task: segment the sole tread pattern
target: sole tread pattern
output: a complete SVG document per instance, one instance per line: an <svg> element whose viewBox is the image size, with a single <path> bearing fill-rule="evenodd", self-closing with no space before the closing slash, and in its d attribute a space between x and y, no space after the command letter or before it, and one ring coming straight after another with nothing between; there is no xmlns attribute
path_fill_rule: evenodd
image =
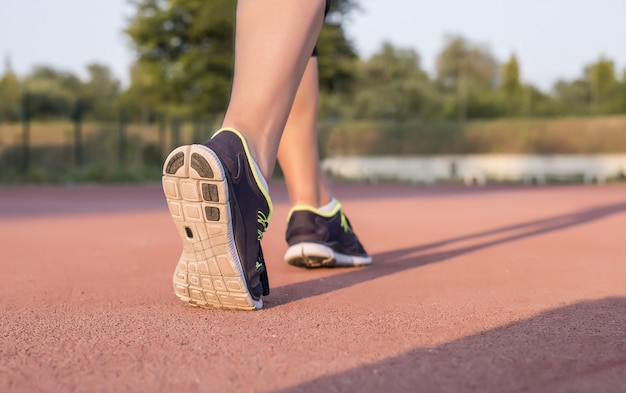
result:
<svg viewBox="0 0 626 393"><path fill-rule="evenodd" d="M315 243L300 243L289 247L285 255L285 261L289 264L293 266L308 268L337 267L357 267L371 264L373 258L369 257L353 256L339 253L326 246Z"/></svg>
<svg viewBox="0 0 626 393"><path fill-rule="evenodd" d="M162 179L164 192L170 212L183 242L183 250L173 276L174 292L180 299L194 306L213 308L244 309L249 310L262 308L262 300L255 301L249 293L245 281L242 267L237 254L230 222L230 209L228 195L228 186L223 167L216 155L202 144L178 147L166 158Z"/></svg>

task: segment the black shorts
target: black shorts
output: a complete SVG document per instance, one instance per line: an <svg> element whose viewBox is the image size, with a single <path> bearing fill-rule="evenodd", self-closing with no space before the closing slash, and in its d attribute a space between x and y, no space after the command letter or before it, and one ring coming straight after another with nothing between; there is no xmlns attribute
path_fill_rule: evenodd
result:
<svg viewBox="0 0 626 393"><path fill-rule="evenodd" d="M330 8L331 2L331 0L326 0L325 13L325 17L328 13ZM313 50L312 57L314 57L318 55L317 46L315 46Z"/></svg>

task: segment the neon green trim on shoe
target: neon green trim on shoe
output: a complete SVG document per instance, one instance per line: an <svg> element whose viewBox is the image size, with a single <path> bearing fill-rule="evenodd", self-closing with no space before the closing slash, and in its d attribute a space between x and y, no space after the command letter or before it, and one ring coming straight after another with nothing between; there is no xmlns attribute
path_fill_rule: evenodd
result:
<svg viewBox="0 0 626 393"><path fill-rule="evenodd" d="M351 232L352 230L344 213L341 210L340 214L341 216L341 220L340 224L344 232Z"/></svg>
<svg viewBox="0 0 626 393"><path fill-rule="evenodd" d="M316 208L309 205L296 205L291 208L289 212L287 217L287 221L289 221L292 215L296 211L309 211L321 216L329 218L335 215L341 210L341 204L338 200L334 209L328 213L322 212Z"/></svg>
<svg viewBox="0 0 626 393"><path fill-rule="evenodd" d="M273 205L267 189L261 185L263 184L260 180L264 176L258 172L256 166L252 165L253 159L251 154L246 140L244 136L237 130L233 128L226 127L218 130L214 133L213 137L220 133L224 131L228 131L233 133L237 135L242 141L246 155L250 164L251 169L256 182L258 187L266 199L269 207L269 213L266 219L267 223L271 219L273 212Z"/></svg>

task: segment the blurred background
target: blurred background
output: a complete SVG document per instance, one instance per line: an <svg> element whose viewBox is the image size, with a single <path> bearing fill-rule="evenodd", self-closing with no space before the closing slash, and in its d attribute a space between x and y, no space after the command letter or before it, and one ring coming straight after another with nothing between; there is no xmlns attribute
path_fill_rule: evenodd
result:
<svg viewBox="0 0 626 393"><path fill-rule="evenodd" d="M626 26L621 19L626 13L626 3L616 0L498 1L492 0L423 2L404 0L336 0L318 42L321 95L319 118L321 155L328 160L343 157L453 157L443 164L449 174L427 180L462 181L460 157L474 156L547 157L611 157L617 160L605 171L602 180L623 181L626 165L622 155L626 152ZM159 180L162 161L171 148L183 143L202 142L218 127L228 101L233 61L234 0L103 0L87 2L76 0L8 2L4 0L0 26L0 55L5 56L0 68L0 183L139 181ZM586 180L585 167L596 163L589 161L572 161L578 168L570 181ZM382 176L393 180L394 165ZM359 180L357 172L340 174Z"/></svg>

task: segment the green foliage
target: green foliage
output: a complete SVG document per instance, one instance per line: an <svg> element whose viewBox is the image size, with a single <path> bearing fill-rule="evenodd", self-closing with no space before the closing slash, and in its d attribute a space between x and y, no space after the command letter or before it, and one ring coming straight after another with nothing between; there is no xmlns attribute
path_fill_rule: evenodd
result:
<svg viewBox="0 0 626 393"><path fill-rule="evenodd" d="M17 76L13 71L9 59L7 58L5 66L5 73L0 79L0 122L14 121L19 119L20 113L21 87Z"/></svg>
<svg viewBox="0 0 626 393"><path fill-rule="evenodd" d="M344 93L353 93L356 87L356 76L354 72L358 59L352 43L346 37L342 24L326 24L321 31L317 44L320 88L321 94Z"/></svg>
<svg viewBox="0 0 626 393"><path fill-rule="evenodd" d="M359 5L358 0L333 0L331 3L331 7L328 14L327 19L333 21L343 20L354 11L360 9Z"/></svg>
<svg viewBox="0 0 626 393"><path fill-rule="evenodd" d="M598 61L590 65L585 69L586 79L589 85L592 107L592 112L602 114L618 112L619 105L618 93L620 92L618 80L616 79L615 66L613 61L601 56Z"/></svg>
<svg viewBox="0 0 626 393"><path fill-rule="evenodd" d="M609 152L626 146L623 130L624 119L615 116L602 121L602 114L626 114L626 68L620 75L613 60L603 56L586 66L575 79L557 81L550 91L542 91L535 86L522 83L522 66L514 53L501 65L488 48L461 36L448 36L437 59L435 76L424 72L418 51L384 43L369 59L359 59L343 28L350 15L358 9L359 0L335 0L317 43L320 81L320 135L322 152L326 154L346 153L415 154L486 152ZM199 141L210 133L228 103L233 70L235 0L132 0L136 10L125 31L136 53L136 60L130 71L130 86L122 92L119 81L104 64L87 65L88 78L84 81L71 73L45 66L36 67L22 79L13 73L8 61L0 81L0 123L14 121L29 113L34 120L65 119L85 119L85 129L91 120L101 121L97 134L84 130L82 137L84 159L73 158L73 125L63 126L54 140L45 139L54 131L46 128L44 138L35 121L31 130L31 167L28 173L18 171L22 153L20 124L4 124L0 139L0 181L42 181L49 182L158 180L163 156L169 146ZM122 119L150 128L149 136L141 136L129 126L125 139L121 139L117 121ZM594 119L562 116L594 115ZM481 121L505 117L517 119ZM9 126L20 130L7 132Z"/></svg>
<svg viewBox="0 0 626 393"><path fill-rule="evenodd" d="M560 112L567 113L590 114L592 104L590 88L588 81L581 79L570 81L560 80L556 82L553 88L554 93L560 105Z"/></svg>
<svg viewBox="0 0 626 393"><path fill-rule="evenodd" d="M484 87L491 88L496 86L498 74L498 67L497 62L487 47L469 42L468 40L461 36L450 36L446 38L446 42L443 49L437 57L437 80L444 89L451 91L456 91L464 78Z"/></svg>
<svg viewBox="0 0 626 393"><path fill-rule="evenodd" d="M421 68L418 54L413 49L401 49L393 47L390 43L384 43L379 51L359 67L359 82L360 89L356 96L354 116L363 119L367 118L376 119L392 119L398 121L421 118L436 118L441 112L441 101L432 82Z"/></svg>
<svg viewBox="0 0 626 393"><path fill-rule="evenodd" d="M359 9L358 3L354 0L334 0L326 18L326 22L320 33L317 44L318 54L320 90L322 94L352 94L356 88L357 77L354 70L359 60L353 43L346 37L344 26L347 18L354 11Z"/></svg>
<svg viewBox="0 0 626 393"><path fill-rule="evenodd" d="M131 86L124 96L124 102L142 119L154 119L154 114L165 109L172 114L194 116L216 115L225 111L230 91L233 67L235 0L213 0L209 2L202 0L137 0L133 2L137 10L126 29L138 57L131 75ZM320 84L322 93L349 92L354 88L355 77L352 72L357 57L351 42L347 40L342 24L345 16L358 6L354 0L340 0L333 2L328 18L329 22L320 35L318 44L320 68Z"/></svg>
<svg viewBox="0 0 626 393"><path fill-rule="evenodd" d="M21 81L9 69L0 80L0 120L17 121L21 115L32 119L50 119L71 118L75 119L90 118L101 120L109 120L115 117L116 110L114 105L120 94L120 83L113 75L107 66L98 64L91 64L87 67L89 78L85 83L72 73L55 69L49 66L38 66Z"/></svg>
<svg viewBox="0 0 626 393"><path fill-rule="evenodd" d="M507 104L506 99L502 99L502 93L495 89L489 89L482 85L476 81L468 81L469 86L466 101L466 117L470 119L483 119L500 117L507 112L506 111Z"/></svg>
<svg viewBox="0 0 626 393"><path fill-rule="evenodd" d="M133 84L139 82L139 86L130 87L138 94L148 92L152 101L158 100L158 104L163 105L180 114L191 113L199 114L220 112L225 109L230 89L232 73L235 1L230 0L170 0L166 1L148 0L137 0L133 2L137 11L126 30L138 55L138 71L148 75L144 77L134 76Z"/></svg>
<svg viewBox="0 0 626 393"><path fill-rule="evenodd" d="M520 73L519 64L516 56L513 53L508 61L502 66L501 87L505 97L506 103L506 113L510 116L520 115L522 111L522 85L520 81Z"/></svg>
<svg viewBox="0 0 626 393"><path fill-rule="evenodd" d="M89 80L83 86L83 93L80 98L79 105L75 105L74 110L74 117L79 117L85 114L92 118L103 120L114 120L118 114L114 104L120 94L120 82L113 75L109 68L105 65L93 63L87 66L89 76Z"/></svg>
<svg viewBox="0 0 626 393"><path fill-rule="evenodd" d="M126 107L133 120L143 123L152 122L156 120L162 104L159 91L158 74L158 64L143 62L137 62L132 65L130 72L130 86L122 94L120 98L121 104Z"/></svg>
<svg viewBox="0 0 626 393"><path fill-rule="evenodd" d="M488 97L496 87L498 78L498 64L494 57L486 46L472 43L461 36L448 36L444 47L438 56L436 65L437 73L436 80L443 94L453 95L455 102L456 115L459 121L463 121L468 118L487 116L492 117L500 114L501 109L496 107L490 108L485 107L487 102L497 102L493 97Z"/></svg>
<svg viewBox="0 0 626 393"><path fill-rule="evenodd" d="M615 71L614 62L603 57L601 57L596 63L592 64L586 68L587 79L590 85L592 97L596 104L600 104L605 100L617 83L615 76Z"/></svg>
<svg viewBox="0 0 626 393"><path fill-rule="evenodd" d="M559 80L554 86L555 96L560 105L559 114L593 115L625 113L626 105L626 70L624 70L624 76L621 81L617 79L614 62L602 56L599 60L587 66L580 77L572 81Z"/></svg>
<svg viewBox="0 0 626 393"><path fill-rule="evenodd" d="M563 111L561 103L551 94L547 94L535 87L527 84L524 91L524 99L525 115L528 117L553 117L562 115Z"/></svg>
<svg viewBox="0 0 626 393"><path fill-rule="evenodd" d="M514 53L501 65L486 45L477 44L462 36L448 36L437 58L435 75L429 75L422 68L417 50L396 47L386 42L368 59L360 59L345 32L345 22L359 7L359 0L335 0L318 41L320 88L320 119L335 121L357 119L392 121L396 123L439 120L463 122L467 120L503 117L550 117L568 115L597 115L626 113L626 70L619 74L614 61L603 56L586 66L576 79L557 81L550 91L543 91L532 85L522 83L522 66ZM236 0L131 0L136 12L125 29L137 57L130 71L130 86L122 92L119 81L104 64L87 65L88 78L84 81L71 73L45 66L36 67L30 74L20 78L12 72L8 61L0 81L0 122L16 121L25 113L35 119L85 119L111 122L119 120L122 107L130 122L170 122L174 119L193 119L214 124L221 117L228 103L233 71L234 29Z"/></svg>
<svg viewBox="0 0 626 393"><path fill-rule="evenodd" d="M82 83L78 77L68 72L61 71L47 66L39 66L24 80L23 87L27 108L23 109L37 118L50 119L50 118L69 117L72 115L72 109L75 103L80 97L82 90Z"/></svg>

